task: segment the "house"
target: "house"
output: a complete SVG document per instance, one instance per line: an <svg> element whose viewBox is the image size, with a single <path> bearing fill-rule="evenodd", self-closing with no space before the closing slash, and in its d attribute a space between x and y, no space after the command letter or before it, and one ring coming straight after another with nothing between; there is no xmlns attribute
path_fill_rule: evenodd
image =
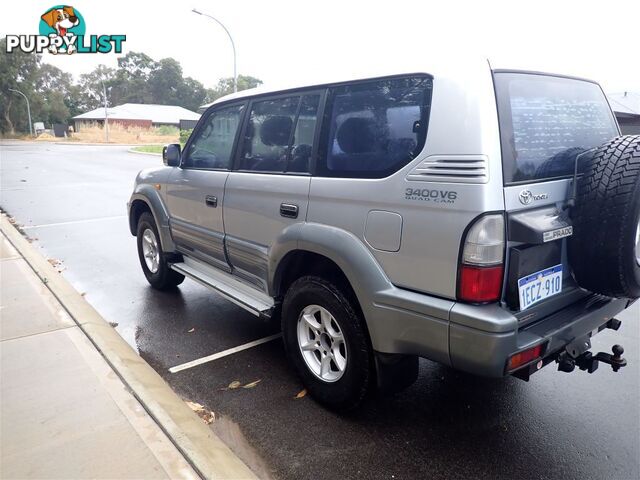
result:
<svg viewBox="0 0 640 480"><path fill-rule="evenodd" d="M610 104L619 124L622 134L627 135L633 135L640 134L640 93L632 92L623 92L621 93L612 93L607 95Z"/></svg>
<svg viewBox="0 0 640 480"><path fill-rule="evenodd" d="M169 105L145 104L127 103L119 106L107 108L108 123L113 124L119 124L125 126L135 126L144 128L148 128L166 125L180 127L181 123L198 121L201 115L179 106ZM74 127L76 131L81 130L83 126L91 125L96 123L102 125L105 119L105 110L103 106L94 110L73 117Z"/></svg>

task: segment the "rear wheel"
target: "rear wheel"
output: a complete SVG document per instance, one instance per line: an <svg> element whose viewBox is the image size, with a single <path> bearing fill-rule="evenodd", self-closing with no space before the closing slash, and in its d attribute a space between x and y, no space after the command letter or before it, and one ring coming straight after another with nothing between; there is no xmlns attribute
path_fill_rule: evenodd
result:
<svg viewBox="0 0 640 480"><path fill-rule="evenodd" d="M282 328L285 345L290 360L302 379L303 383L311 395L322 404L339 411L347 411L357 407L366 396L371 382L372 368L372 352L362 318L346 296L333 284L319 277L305 276L295 281L286 293L282 309Z"/></svg>
<svg viewBox="0 0 640 480"><path fill-rule="evenodd" d="M171 269L169 263L179 259L174 255L163 252L159 239L158 231L153 217L150 212L143 212L139 219L137 230L137 244L140 263L144 274L151 286L159 290L164 290L174 288L183 282L185 277Z"/></svg>
<svg viewBox="0 0 640 480"><path fill-rule="evenodd" d="M575 206L571 213L575 233L569 240L569 253L571 265L577 281L581 287L606 296L636 298L640 297L640 136L622 136L614 139L600 147L595 153L578 184L578 194Z"/></svg>

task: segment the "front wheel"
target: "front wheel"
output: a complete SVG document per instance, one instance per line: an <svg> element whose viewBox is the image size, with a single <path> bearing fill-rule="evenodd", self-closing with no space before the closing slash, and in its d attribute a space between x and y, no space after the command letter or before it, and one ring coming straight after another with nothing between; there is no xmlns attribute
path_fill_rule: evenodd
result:
<svg viewBox="0 0 640 480"><path fill-rule="evenodd" d="M337 411L348 411L358 406L368 393L372 374L372 352L362 318L346 296L333 284L319 277L307 276L295 281L287 291L282 308L282 328L285 345L289 358L310 394L319 402Z"/></svg>
<svg viewBox="0 0 640 480"><path fill-rule="evenodd" d="M172 259L170 255L162 251L157 228L152 214L148 212L144 212L139 218L137 232L137 246L140 263L144 274L147 280L153 288L160 290L165 290L173 288L182 283L185 277L170 268L169 261Z"/></svg>

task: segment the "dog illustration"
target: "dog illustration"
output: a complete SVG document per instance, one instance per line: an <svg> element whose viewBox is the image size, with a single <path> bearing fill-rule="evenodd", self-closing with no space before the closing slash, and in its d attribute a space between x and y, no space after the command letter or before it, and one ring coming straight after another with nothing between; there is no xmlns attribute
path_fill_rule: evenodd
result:
<svg viewBox="0 0 640 480"><path fill-rule="evenodd" d="M56 30L58 36L62 37L67 36L68 29L79 25L80 21L78 17L75 14L73 7L68 6L64 6L61 8L55 8L48 11L40 17L50 27ZM55 45L51 45L48 50L55 55L59 52ZM73 54L76 50L75 46L71 45L67 48L67 54ZM68 35L73 35L70 31Z"/></svg>

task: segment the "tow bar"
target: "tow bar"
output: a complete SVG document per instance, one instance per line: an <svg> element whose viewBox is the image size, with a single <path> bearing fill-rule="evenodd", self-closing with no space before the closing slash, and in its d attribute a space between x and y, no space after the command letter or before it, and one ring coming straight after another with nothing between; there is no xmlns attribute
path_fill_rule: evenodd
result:
<svg viewBox="0 0 640 480"><path fill-rule="evenodd" d="M581 370L591 373L595 372L601 362L611 365L613 371L616 372L621 368L627 366L627 360L621 357L624 352L624 347L615 344L612 348L613 355L603 352L598 352L595 356L590 352L585 352L576 358L572 358L566 351L561 353L556 360L558 364L558 370L567 373L573 372L576 366Z"/></svg>
<svg viewBox="0 0 640 480"><path fill-rule="evenodd" d="M575 370L576 366L581 370L591 373L596 371L600 362L609 364L614 372L627 365L627 361L622 356L624 352L624 348L617 344L612 347L612 354L600 352L594 356L591 351L585 351L585 349L590 348L590 340L584 342L577 342L582 344L582 349L577 350L573 343L571 348L568 346L564 351L557 355L556 360L558 364L558 370L564 372L569 373ZM612 319L600 329L608 328L614 330L618 330L621 323L618 319Z"/></svg>

